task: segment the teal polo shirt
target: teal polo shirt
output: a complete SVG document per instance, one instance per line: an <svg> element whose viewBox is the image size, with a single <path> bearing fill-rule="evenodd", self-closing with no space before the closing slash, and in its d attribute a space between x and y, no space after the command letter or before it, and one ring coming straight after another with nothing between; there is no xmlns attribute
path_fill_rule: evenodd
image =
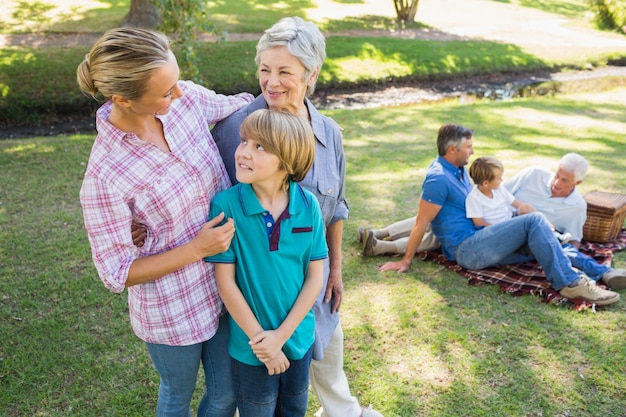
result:
<svg viewBox="0 0 626 417"><path fill-rule="evenodd" d="M240 183L218 194L211 203L209 219L224 211L226 218L234 218L236 231L228 251L204 259L211 263L235 263L236 283L261 326L266 330L277 329L287 316L302 289L310 261L321 260L328 256L323 219L318 202L314 195L297 184L290 181L288 207L278 219L274 219L261 205L251 185ZM300 360L314 343L315 318L311 309L283 347L283 351L289 359ZM248 337L231 317L230 325L229 354L235 359L246 364L256 366L262 365L250 348Z"/></svg>

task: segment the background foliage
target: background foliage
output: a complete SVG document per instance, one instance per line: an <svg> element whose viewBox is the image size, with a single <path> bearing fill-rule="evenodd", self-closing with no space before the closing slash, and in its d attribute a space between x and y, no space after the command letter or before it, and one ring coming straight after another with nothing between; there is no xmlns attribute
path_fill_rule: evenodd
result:
<svg viewBox="0 0 626 417"><path fill-rule="evenodd" d="M592 11L595 24L601 29L612 30L622 33L626 33L626 0L587 0L591 11Z"/></svg>

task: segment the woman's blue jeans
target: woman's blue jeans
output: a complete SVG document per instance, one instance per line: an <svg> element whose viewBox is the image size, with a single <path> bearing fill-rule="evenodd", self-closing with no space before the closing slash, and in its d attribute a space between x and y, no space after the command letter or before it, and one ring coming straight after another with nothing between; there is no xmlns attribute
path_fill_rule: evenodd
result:
<svg viewBox="0 0 626 417"><path fill-rule="evenodd" d="M290 368L284 373L270 376L265 365L259 366L250 366L233 359L233 373L237 395L237 407L241 417L304 417L306 413L308 400L309 370L312 354L312 347L301 360L290 360Z"/></svg>
<svg viewBox="0 0 626 417"><path fill-rule="evenodd" d="M463 267L469 269L482 269L486 267L524 262L535 259L542 267L551 286L557 291L575 281L579 278L579 273L573 269L571 263L560 244L553 234L548 222L541 213L531 213L525 215L517 216L509 220L483 228L457 246L455 253L456 262Z"/></svg>
<svg viewBox="0 0 626 417"><path fill-rule="evenodd" d="M198 411L198 417L233 417L236 409L236 399L232 382L231 359L227 351L229 337L228 316L224 315L220 320L217 333L208 341L194 345L184 346L172 346L146 343L154 365L160 376L160 382L156 417L191 417L190 404L197 380L200 362L204 366L206 391L200 403Z"/></svg>

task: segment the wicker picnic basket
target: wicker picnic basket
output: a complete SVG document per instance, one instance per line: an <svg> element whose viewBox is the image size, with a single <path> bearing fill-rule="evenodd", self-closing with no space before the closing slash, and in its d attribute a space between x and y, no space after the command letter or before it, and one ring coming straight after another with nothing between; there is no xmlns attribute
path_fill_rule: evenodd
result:
<svg viewBox="0 0 626 417"><path fill-rule="evenodd" d="M587 203L587 217L586 222L583 227L583 239L595 242L609 242L616 238L623 226L624 220L626 217L626 195L606 192L602 192L594 190L584 194L584 198Z"/></svg>

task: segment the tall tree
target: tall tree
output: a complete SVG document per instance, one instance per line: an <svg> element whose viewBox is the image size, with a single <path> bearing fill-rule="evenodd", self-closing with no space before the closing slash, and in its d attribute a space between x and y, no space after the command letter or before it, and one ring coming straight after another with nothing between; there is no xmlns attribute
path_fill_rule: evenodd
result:
<svg viewBox="0 0 626 417"><path fill-rule="evenodd" d="M196 51L196 33L201 32L219 34L221 39L223 35L209 22L208 17L206 0L131 0L130 9L123 22L123 26L132 26L150 29L157 29L169 35L173 35L173 40L179 47L179 62L183 77L201 83L205 80L199 70L199 61Z"/></svg>
<svg viewBox="0 0 626 417"><path fill-rule="evenodd" d="M154 4L152 0L131 0L130 9L123 22L123 26L131 26L149 29L156 29L161 20L161 13Z"/></svg>
<svg viewBox="0 0 626 417"><path fill-rule="evenodd" d="M394 0L394 4L398 20L404 23L413 22L415 18L417 11L419 0Z"/></svg>

